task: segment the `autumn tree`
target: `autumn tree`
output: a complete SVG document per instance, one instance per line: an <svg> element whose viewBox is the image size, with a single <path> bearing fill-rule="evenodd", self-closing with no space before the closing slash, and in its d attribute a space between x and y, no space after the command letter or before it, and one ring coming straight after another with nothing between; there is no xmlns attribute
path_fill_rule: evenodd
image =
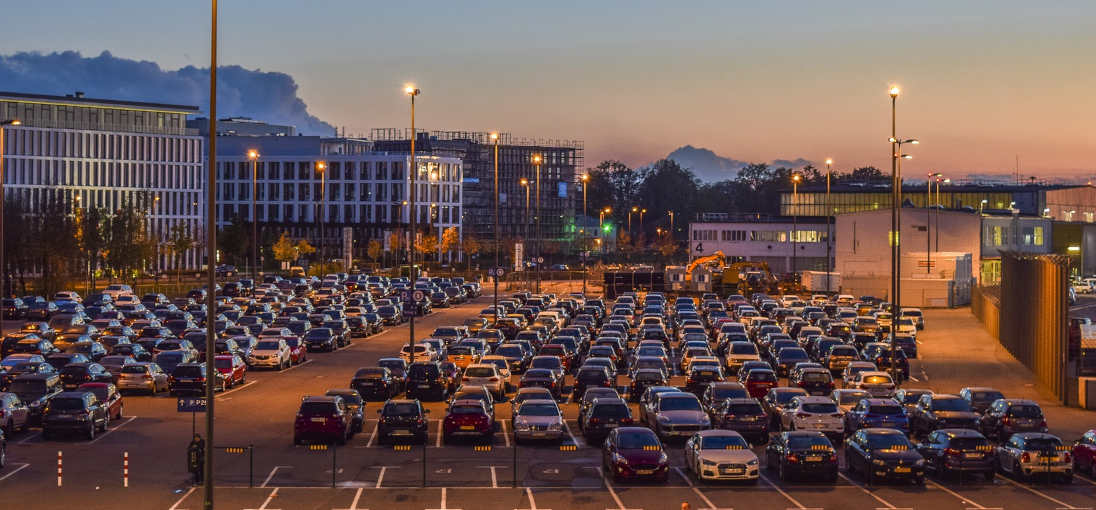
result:
<svg viewBox="0 0 1096 510"><path fill-rule="evenodd" d="M174 264L177 275L177 281L181 284L181 277L183 268L181 262L181 258L184 253L190 250L195 246L196 242L190 231L188 224L180 222L173 225L170 229L166 245L174 256L175 264Z"/></svg>
<svg viewBox="0 0 1096 510"><path fill-rule="evenodd" d="M375 262L379 260L383 254L383 244L378 240L375 239L368 242L366 253L369 258Z"/></svg>
<svg viewBox="0 0 1096 510"><path fill-rule="evenodd" d="M441 240L441 250L444 252L451 252L459 246L460 240L460 235L456 227L449 227L443 231L443 234Z"/></svg>

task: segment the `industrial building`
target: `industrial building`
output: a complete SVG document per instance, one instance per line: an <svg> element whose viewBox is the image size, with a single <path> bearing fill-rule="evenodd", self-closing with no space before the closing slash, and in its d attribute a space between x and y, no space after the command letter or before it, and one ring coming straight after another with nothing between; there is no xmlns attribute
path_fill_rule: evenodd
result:
<svg viewBox="0 0 1096 510"><path fill-rule="evenodd" d="M701 213L694 222L689 223L689 259L706 256L721 252L732 262L739 261L765 262L773 273L789 273L797 271L827 271L827 259L833 260L827 253L827 239L833 240L834 227L827 224L825 217L805 217L771 216L756 214L732 215L724 213Z"/></svg>

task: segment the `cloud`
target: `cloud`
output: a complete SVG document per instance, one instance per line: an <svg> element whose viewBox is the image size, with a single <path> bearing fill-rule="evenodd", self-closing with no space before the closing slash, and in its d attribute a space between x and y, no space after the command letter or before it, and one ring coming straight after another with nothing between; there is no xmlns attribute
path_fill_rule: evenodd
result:
<svg viewBox="0 0 1096 510"><path fill-rule="evenodd" d="M671 152L666 158L673 160L683 167L692 171L702 182L713 182L735 178L740 170L748 166L750 162L720 156L708 149L686 145ZM811 163L807 159L798 158L794 160L777 159L769 163L772 167L801 168Z"/></svg>
<svg viewBox="0 0 1096 510"><path fill-rule="evenodd" d="M164 70L155 62L119 58L106 51L95 57L85 57L75 50L45 54L37 52L20 52L10 55L0 55L0 89L12 92L64 95L78 90L93 98L127 100L199 106L204 111L208 111L209 69L189 66L176 70ZM335 127L308 112L307 104L298 96L298 87L293 77L285 73L246 69L239 66L219 66L218 71L218 117L245 116L270 123L294 125L303 134L332 135Z"/></svg>

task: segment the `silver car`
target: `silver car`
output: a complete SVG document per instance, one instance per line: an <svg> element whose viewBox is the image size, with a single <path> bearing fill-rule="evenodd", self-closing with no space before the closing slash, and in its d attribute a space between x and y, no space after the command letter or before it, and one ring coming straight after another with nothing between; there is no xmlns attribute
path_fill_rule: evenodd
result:
<svg viewBox="0 0 1096 510"><path fill-rule="evenodd" d="M531 399L523 401L515 410L513 416L513 422L515 441L519 443L526 440L558 440L563 437L564 421L561 413L555 401L544 399Z"/></svg>
<svg viewBox="0 0 1096 510"><path fill-rule="evenodd" d="M710 428L710 419L697 397L693 394L678 391L658 393L647 405L648 409L644 413L648 420L648 425L657 433L660 438L675 437L691 437L695 432Z"/></svg>
<svg viewBox="0 0 1096 510"><path fill-rule="evenodd" d="M997 464L999 469L1021 480L1040 475L1060 477L1064 482L1072 481L1073 469L1069 448L1063 445L1059 437L1046 433L1030 432L1013 434L1005 444L997 447Z"/></svg>
<svg viewBox="0 0 1096 510"><path fill-rule="evenodd" d="M136 390L147 391L153 394L169 389L168 375L154 362L131 362L122 366L116 384L119 391L130 390Z"/></svg>

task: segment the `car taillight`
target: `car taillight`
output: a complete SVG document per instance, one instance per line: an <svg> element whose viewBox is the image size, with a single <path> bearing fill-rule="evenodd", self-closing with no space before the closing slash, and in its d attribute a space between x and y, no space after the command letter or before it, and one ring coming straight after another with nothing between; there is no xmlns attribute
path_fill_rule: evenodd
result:
<svg viewBox="0 0 1096 510"><path fill-rule="evenodd" d="M1063 462L1069 463L1070 461L1071 463L1071 455L1069 452L1065 452L1063 455Z"/></svg>
<svg viewBox="0 0 1096 510"><path fill-rule="evenodd" d="M1031 459L1030 454L1025 452L1021 456L1021 462L1026 463L1030 462Z"/></svg>
<svg viewBox="0 0 1096 510"><path fill-rule="evenodd" d="M798 462L798 458L793 454L789 454L785 457L788 462Z"/></svg>
<svg viewBox="0 0 1096 510"><path fill-rule="evenodd" d="M1045 419L1043 421L1042 419L1039 426L1044 428L1047 427L1047 423Z"/></svg>
<svg viewBox="0 0 1096 510"><path fill-rule="evenodd" d="M495 377L493 377L488 380L491 382L498 382L499 380L499 378Z"/></svg>
<svg viewBox="0 0 1096 510"><path fill-rule="evenodd" d="M801 418L807 418L811 416L810 414L806 413L796 413L796 417Z"/></svg>
<svg viewBox="0 0 1096 510"><path fill-rule="evenodd" d="M624 417L626 418L623 418L619 421L623 424L629 424L633 423L633 422L632 418L628 417Z"/></svg>
<svg viewBox="0 0 1096 510"><path fill-rule="evenodd" d="M834 413L829 416L837 418L839 418L843 416L839 413Z"/></svg>
<svg viewBox="0 0 1096 510"><path fill-rule="evenodd" d="M1012 420L1010 416L1004 416L1001 421L1003 425L1011 425Z"/></svg>
<svg viewBox="0 0 1096 510"><path fill-rule="evenodd" d="M958 456L962 453L957 449L951 448L947 448L944 453L949 456Z"/></svg>

